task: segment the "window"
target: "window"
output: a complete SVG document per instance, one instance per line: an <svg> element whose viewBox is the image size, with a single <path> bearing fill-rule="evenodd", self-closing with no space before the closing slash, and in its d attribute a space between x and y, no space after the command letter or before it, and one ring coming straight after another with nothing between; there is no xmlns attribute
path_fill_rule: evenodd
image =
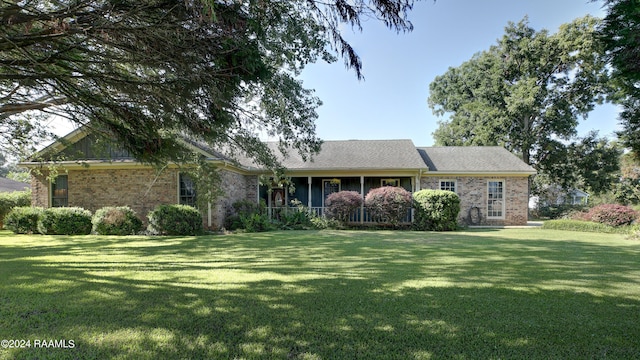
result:
<svg viewBox="0 0 640 360"><path fill-rule="evenodd" d="M339 179L327 179L323 180L323 208L324 206L324 202L329 195L333 193L341 191L341 180Z"/></svg>
<svg viewBox="0 0 640 360"><path fill-rule="evenodd" d="M68 207L68 175L58 175L51 185L51 207Z"/></svg>
<svg viewBox="0 0 640 360"><path fill-rule="evenodd" d="M454 180L440 180L440 190L445 190L449 191L456 192L456 181Z"/></svg>
<svg viewBox="0 0 640 360"><path fill-rule="evenodd" d="M381 179L381 185L382 187L386 186L399 187L400 185L400 179Z"/></svg>
<svg viewBox="0 0 640 360"><path fill-rule="evenodd" d="M488 201L487 206L487 218L504 218L504 181L488 181L488 188L487 197Z"/></svg>
<svg viewBox="0 0 640 360"><path fill-rule="evenodd" d="M188 175L184 174L179 174L179 203L183 205L188 205L196 207L196 187L193 181Z"/></svg>

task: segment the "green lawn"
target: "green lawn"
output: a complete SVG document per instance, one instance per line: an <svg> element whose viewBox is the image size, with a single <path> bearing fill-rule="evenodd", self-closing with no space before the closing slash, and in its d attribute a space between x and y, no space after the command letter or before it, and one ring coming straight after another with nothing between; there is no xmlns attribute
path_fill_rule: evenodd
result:
<svg viewBox="0 0 640 360"><path fill-rule="evenodd" d="M0 358L70 359L253 358L297 359L431 359L446 358L469 359L511 358L622 359L640 358L640 243L617 235L530 229L482 230L464 232L436 233L373 231L310 231L165 238L89 236L85 237L19 236L0 231L0 339L31 340L31 349L0 349ZM34 348L34 340L66 340L67 348Z"/></svg>

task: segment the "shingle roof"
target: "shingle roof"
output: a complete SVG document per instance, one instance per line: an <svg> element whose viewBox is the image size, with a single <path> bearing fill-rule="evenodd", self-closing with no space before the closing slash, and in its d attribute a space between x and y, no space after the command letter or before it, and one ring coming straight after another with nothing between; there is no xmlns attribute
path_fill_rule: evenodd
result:
<svg viewBox="0 0 640 360"><path fill-rule="evenodd" d="M323 170L382 169L389 170L412 169L426 169L425 163L420 156L411 140L345 140L343 141L324 141L320 153L313 156L311 161L304 162L299 154L293 150L281 161L288 170ZM276 143L267 143L275 153L279 154ZM248 159L238 159L244 166L249 166Z"/></svg>
<svg viewBox="0 0 640 360"><path fill-rule="evenodd" d="M295 150L290 150L285 158L281 154L276 141L266 143L279 158L283 166L291 171L358 170L415 170L422 169L431 172L470 173L511 173L534 174L535 170L503 147L493 146L449 147L416 147L410 139L399 140L350 140L324 141L320 153L313 156L312 160L305 162ZM219 151L204 143L185 138L187 143L211 156L211 160L236 161L248 170L257 170L261 168L250 158L243 154L235 154L232 159L223 151ZM87 133L78 129L66 136L68 140L77 140ZM54 148L55 143L45 149ZM18 189L22 191L24 184Z"/></svg>
<svg viewBox="0 0 640 360"><path fill-rule="evenodd" d="M452 146L450 147L422 147L417 149L430 171L460 173L535 173L534 169L525 163L518 157L502 147L496 146Z"/></svg>
<svg viewBox="0 0 640 360"><path fill-rule="evenodd" d="M30 184L16 181L10 179L4 178L0 178L0 192L5 192L22 191L26 189L24 188L30 188Z"/></svg>

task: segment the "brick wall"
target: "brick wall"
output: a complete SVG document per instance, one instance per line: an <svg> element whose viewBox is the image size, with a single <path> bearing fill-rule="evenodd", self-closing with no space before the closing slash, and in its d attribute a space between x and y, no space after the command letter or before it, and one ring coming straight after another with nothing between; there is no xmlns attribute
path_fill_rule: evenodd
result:
<svg viewBox="0 0 640 360"><path fill-rule="evenodd" d="M212 207L212 219L214 228L220 228L224 226L224 222L227 216L233 212L233 204L238 201L243 200L249 200L257 203L258 176L244 175L233 172L221 170L221 174L223 195L217 199L216 205Z"/></svg>
<svg viewBox="0 0 640 360"><path fill-rule="evenodd" d="M59 174L68 176L69 191L68 196L68 206L78 206L94 212L101 207L110 206L130 206L146 224L146 214L159 204L174 204L178 202L178 169L166 169L158 174L154 169L141 167L130 169L94 169L71 170ZM234 202L244 199L255 201L258 181L257 176L246 176L229 171L221 170L222 186L224 195L219 198L216 204L212 204L212 228L222 228L228 210ZM50 207L50 199L48 174L34 175L31 180L32 190L32 206ZM208 226L208 209L203 209L203 225Z"/></svg>
<svg viewBox="0 0 640 360"><path fill-rule="evenodd" d="M164 204L175 204L177 200L177 170L167 169L159 173L150 168L137 168L135 169L94 169L70 170L59 174L68 176L68 205L81 207L94 212L101 207L110 206L129 206L138 214L141 219L146 220L146 214L157 205ZM32 186L35 185L33 192L33 204L37 206L50 207L49 192L49 183L46 178L46 174L32 177Z"/></svg>
<svg viewBox="0 0 640 360"><path fill-rule="evenodd" d="M481 225L496 225L500 226L513 225L526 225L528 217L528 177L471 177L423 176L421 179L421 189L439 189L439 180L455 180L457 188L456 191L460 197L461 201L461 211L458 218L459 222L467 224L470 216L473 223ZM487 219L487 182L490 180L502 180L505 182L504 186L505 206L504 219Z"/></svg>
<svg viewBox="0 0 640 360"><path fill-rule="evenodd" d="M32 198L31 202L33 207L49 207L50 200L49 197L49 183L46 178L46 175L41 174L37 175L33 171L30 182L32 191Z"/></svg>

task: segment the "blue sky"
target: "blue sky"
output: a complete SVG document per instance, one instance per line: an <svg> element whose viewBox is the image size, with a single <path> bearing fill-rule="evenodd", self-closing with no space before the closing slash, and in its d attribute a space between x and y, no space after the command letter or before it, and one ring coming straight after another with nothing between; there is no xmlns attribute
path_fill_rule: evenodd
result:
<svg viewBox="0 0 640 360"><path fill-rule="evenodd" d="M363 60L365 81L358 81L353 70L346 70L341 59L331 65L321 62L309 65L300 77L306 87L314 89L324 105L318 109L317 134L325 140L364 139L411 139L418 146L433 146L432 132L437 128L438 119L427 105L429 84L438 76L468 60L476 53L487 49L503 35L505 27L509 21L517 22L528 15L530 26L537 30L546 29L555 34L560 25L587 14L599 17L606 15L601 3L586 0L451 0L418 1L409 16L414 26L414 32L397 34L372 19L364 24L362 33L346 28L345 34ZM619 128L616 107L609 105L599 107L579 124L578 131L582 136L591 130L598 130L601 136L610 135Z"/></svg>

